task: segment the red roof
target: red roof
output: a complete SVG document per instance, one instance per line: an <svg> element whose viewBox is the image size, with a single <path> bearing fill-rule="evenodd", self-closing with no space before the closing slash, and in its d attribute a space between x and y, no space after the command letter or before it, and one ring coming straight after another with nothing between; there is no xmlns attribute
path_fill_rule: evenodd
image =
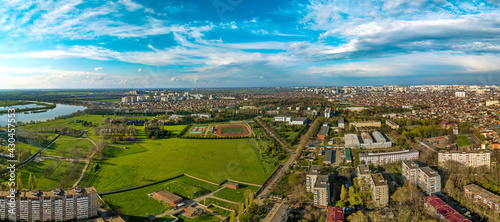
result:
<svg viewBox="0 0 500 222"><path fill-rule="evenodd" d="M471 222L463 216L457 212L443 201L435 195L431 195L433 196L429 196L425 197L426 202L427 202L435 208L437 212L438 212L449 221L452 222Z"/></svg>
<svg viewBox="0 0 500 222"><path fill-rule="evenodd" d="M343 222L344 220L343 208L341 207L329 207L328 210L327 214L327 218L326 222Z"/></svg>

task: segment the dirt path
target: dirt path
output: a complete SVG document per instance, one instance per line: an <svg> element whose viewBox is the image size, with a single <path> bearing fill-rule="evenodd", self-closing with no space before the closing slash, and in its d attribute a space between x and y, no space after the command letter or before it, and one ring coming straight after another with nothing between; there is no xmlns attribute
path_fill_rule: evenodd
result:
<svg viewBox="0 0 500 222"><path fill-rule="evenodd" d="M96 148L89 157L85 161L86 163L79 178L72 187L76 187L78 184L84 177L89 164L93 157L96 153L97 148L97 144L92 140L86 137L84 137L88 140L93 143Z"/></svg>
<svg viewBox="0 0 500 222"><path fill-rule="evenodd" d="M219 184L206 180L199 178L193 176L188 174L184 174L184 175L200 181L201 181L211 184L219 186Z"/></svg>
<svg viewBox="0 0 500 222"><path fill-rule="evenodd" d="M233 179L229 179L227 180L235 183L236 183L248 185L252 186L261 187L262 187L262 185L249 183L240 181L232 180Z"/></svg>

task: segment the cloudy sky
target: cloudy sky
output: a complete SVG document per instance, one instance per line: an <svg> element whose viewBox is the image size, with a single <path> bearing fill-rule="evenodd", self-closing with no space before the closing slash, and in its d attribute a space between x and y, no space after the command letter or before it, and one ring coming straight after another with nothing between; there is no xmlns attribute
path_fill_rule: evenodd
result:
<svg viewBox="0 0 500 222"><path fill-rule="evenodd" d="M157 0L71 0L57 1L31 0L0 0L0 88L137 88L295 86L414 84L500 84L500 0L468 1L425 0L360 0L356 1L342 0L277 1L261 0L201 0L195 1Z"/></svg>

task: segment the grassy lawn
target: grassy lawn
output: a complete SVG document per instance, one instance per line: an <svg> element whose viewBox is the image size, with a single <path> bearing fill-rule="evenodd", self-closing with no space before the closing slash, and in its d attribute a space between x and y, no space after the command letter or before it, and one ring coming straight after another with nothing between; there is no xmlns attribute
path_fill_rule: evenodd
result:
<svg viewBox="0 0 500 222"><path fill-rule="evenodd" d="M467 136L457 136L457 143L458 147L466 146L467 145L471 145L471 144Z"/></svg>
<svg viewBox="0 0 500 222"><path fill-rule="evenodd" d="M137 127L138 135L135 142L121 143L120 146L127 146L134 155L121 154L104 161L98 172L88 185L92 185L100 192L108 191L140 185L185 173L217 183L228 178L241 181L262 184L277 166L269 161L261 161L260 155L252 145L252 139L203 140L181 139L175 137L155 140L147 139L144 134L143 127ZM166 126L165 128L175 134L182 130L186 126L181 125L177 126ZM141 181L142 176L145 180Z"/></svg>
<svg viewBox="0 0 500 222"><path fill-rule="evenodd" d="M74 153L71 152L76 151L86 157L90 156L90 155L94 146L89 140L82 138L72 137L63 135L58 138L58 140L45 150L44 149L43 154L48 155L55 156L74 157ZM75 150L73 148L78 148Z"/></svg>
<svg viewBox="0 0 500 222"><path fill-rule="evenodd" d="M245 200L244 194L246 189L253 190L251 191L256 192L259 188L259 187L244 185L246 184L240 184L238 189L236 190L228 188L225 188L214 194L214 196L222 198L231 201L243 203Z"/></svg>
<svg viewBox="0 0 500 222"><path fill-rule="evenodd" d="M163 189L186 198L191 199L211 192L217 189L218 186L206 183L184 176L173 180L139 189L115 194L104 195L103 197L109 205L125 214L129 216L140 217L153 214L156 215L166 210L165 206L147 195L148 194Z"/></svg>
<svg viewBox="0 0 500 222"><path fill-rule="evenodd" d="M221 127L221 134L244 134L245 132L244 128L240 126L234 126L232 127Z"/></svg>
<svg viewBox="0 0 500 222"><path fill-rule="evenodd" d="M61 160L45 160L41 162L33 162L28 165L20 170L23 183L25 189L29 188L28 187L28 182L30 173L36 176L37 184L37 188L41 190L49 190L57 188L55 187L67 188L71 187L78 178L79 177L69 177L67 170L73 163ZM51 171L45 172L46 166L50 164L55 166L55 170ZM80 173L84 165L83 161L76 166L74 166ZM65 180L67 181L66 185L62 186L61 180Z"/></svg>
<svg viewBox="0 0 500 222"><path fill-rule="evenodd" d="M59 130L64 126L68 126L73 129L82 129L84 130L90 128L87 126L83 126L82 123L77 123L76 120L82 120L98 124L105 119L106 119L106 115L91 115L83 114L85 115L76 116L64 119L60 119L53 121L43 122L24 126L20 126L21 129L28 129L41 131L57 129ZM113 116L108 116L109 118L113 118Z"/></svg>
<svg viewBox="0 0 500 222"><path fill-rule="evenodd" d="M181 215L178 216L179 220L179 221L184 222L217 222L221 221L220 219L214 216L207 213L205 213L197 217L192 219L187 217L185 217Z"/></svg>
<svg viewBox="0 0 500 222"><path fill-rule="evenodd" d="M229 209L237 209L238 207L239 206L230 203L215 199L211 198L207 198L203 201L201 201L201 203L207 206L211 204L215 204L220 206L225 207Z"/></svg>

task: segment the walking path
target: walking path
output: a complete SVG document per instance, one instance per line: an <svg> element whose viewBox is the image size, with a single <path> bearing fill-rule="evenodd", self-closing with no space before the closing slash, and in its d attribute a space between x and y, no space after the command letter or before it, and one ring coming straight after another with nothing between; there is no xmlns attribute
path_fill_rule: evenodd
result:
<svg viewBox="0 0 500 222"><path fill-rule="evenodd" d="M93 144L96 148L92 153L89 158L88 157L85 161L86 163L79 178L75 183L73 186L74 187L76 187L78 184L84 177L89 164L93 157L96 153L97 149L97 144L92 140L86 137L84 137L90 141L90 142L94 143Z"/></svg>
<svg viewBox="0 0 500 222"><path fill-rule="evenodd" d="M236 183L248 185L252 186L261 187L262 187L262 185L249 183L240 181L232 180L233 179L229 179L227 180L235 183Z"/></svg>
<svg viewBox="0 0 500 222"><path fill-rule="evenodd" d="M184 175L192 178L198 180L208 183L219 186L219 184L206 180L199 178L193 176L188 174L184 174Z"/></svg>
<svg viewBox="0 0 500 222"><path fill-rule="evenodd" d="M262 118L260 116L254 118L269 134L273 138L278 142L284 146L286 150L290 153L289 159L283 164L281 168L277 169L277 172L274 173L263 186L262 190L258 196L259 197L254 200L260 204L263 204L263 200L271 193L273 189L281 180L294 160L299 157L303 149L308 143L309 139L305 138L306 139L302 139L298 146L296 152L291 152L288 146L280 141L277 136L274 135L271 130L269 130L267 125L263 124L259 118ZM312 133L314 131L314 127L311 127L319 120L316 118L307 131L302 137Z"/></svg>

